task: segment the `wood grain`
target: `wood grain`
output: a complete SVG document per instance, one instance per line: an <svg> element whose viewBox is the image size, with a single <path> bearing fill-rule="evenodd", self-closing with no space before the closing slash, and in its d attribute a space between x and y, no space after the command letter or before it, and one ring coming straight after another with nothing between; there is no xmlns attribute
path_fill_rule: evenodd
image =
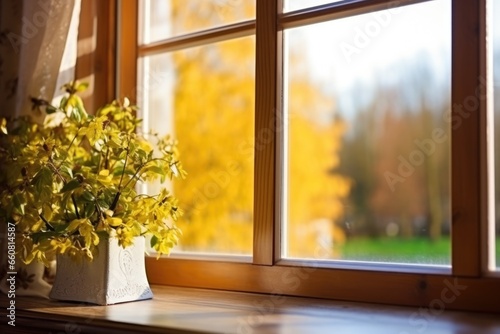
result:
<svg viewBox="0 0 500 334"><path fill-rule="evenodd" d="M194 47L236 38L249 36L255 34L255 20L251 20L224 26L207 29L199 32L196 32L174 37L164 40L139 46L138 50L139 56L148 56L160 53L170 52L187 48Z"/></svg>
<svg viewBox="0 0 500 334"><path fill-rule="evenodd" d="M449 274L405 273L386 272L370 270L339 269L314 267L314 262L309 263L309 267L286 265L267 266L244 263L233 263L218 261L202 261L178 259L161 259L147 258L148 279L154 284L188 287L198 287L210 289L242 291L247 292L287 295L373 303L427 307L432 304L444 305L444 309L492 312L500 313L500 299L496 297L500 292L500 281L499 277L481 278L470 278L456 277ZM452 289L456 294L451 294Z"/></svg>
<svg viewBox="0 0 500 334"><path fill-rule="evenodd" d="M274 264L276 232L279 230L275 221L276 203L276 141L280 127L279 121L277 117L279 105L279 92L278 88L282 79L278 74L278 68L281 68L281 53L278 48L282 44L277 42L279 37L277 20L279 11L282 6L281 1L257 0L256 50L255 123L255 141L254 190L254 229L253 260L255 264L270 265Z"/></svg>
<svg viewBox="0 0 500 334"><path fill-rule="evenodd" d="M480 202L487 200L481 183L481 162L480 137L487 135L480 132L481 104L486 102L476 98L476 90L481 84L481 43L479 37L480 11L480 1L469 1L459 0L452 2L452 109L451 117L452 137L452 231L452 268L455 275L475 277L481 275L481 224L482 218Z"/></svg>
<svg viewBox="0 0 500 334"><path fill-rule="evenodd" d="M474 333L491 334L500 332L500 318L496 315L445 311L374 305L368 304L266 295L157 286L153 286L154 297L152 300L104 306L59 302L40 299L18 297L16 327L7 327L5 320L1 322L2 332L15 333L50 333L227 333L418 333L424 331L428 333ZM0 313L2 319L6 319L4 307Z"/></svg>
<svg viewBox="0 0 500 334"><path fill-rule="evenodd" d="M81 2L81 8L78 35L78 55L75 70L75 76L76 80L84 81L89 83L89 87L87 91L82 94L85 106L88 112L93 113L100 107L112 101L115 97L116 40L116 4L115 0L104 1L90 0Z"/></svg>
<svg viewBox="0 0 500 334"><path fill-rule="evenodd" d="M128 97L134 105L137 101L137 82L138 32L138 1L134 0L122 0L118 2L117 29L119 36L117 48L117 74L116 78L117 84L117 95L119 98Z"/></svg>

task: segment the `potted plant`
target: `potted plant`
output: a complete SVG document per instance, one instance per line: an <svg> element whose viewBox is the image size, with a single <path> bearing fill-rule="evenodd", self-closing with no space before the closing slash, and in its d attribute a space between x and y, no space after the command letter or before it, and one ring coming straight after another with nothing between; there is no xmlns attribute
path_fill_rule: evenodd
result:
<svg viewBox="0 0 500 334"><path fill-rule="evenodd" d="M113 102L101 108L93 115L88 115L78 94L88 86L84 83L72 82L63 86L66 93L57 107L44 100L32 98L33 110L46 113L43 124L38 124L29 117L1 119L0 150L0 195L1 201L0 216L7 222L16 223L16 251L24 262L40 261L46 264L57 255L58 269L51 297L58 299L73 300L104 304L148 298L152 296L144 272L144 236L149 235L151 247L160 255L169 253L178 240L180 233L174 222L181 213L176 198L164 187L155 195L138 192L139 184L158 179L162 182L175 177L184 178L186 174L179 160L175 142L168 136L161 138L153 133L142 134L138 132L141 120L136 117L137 108L129 103L128 99Z"/></svg>

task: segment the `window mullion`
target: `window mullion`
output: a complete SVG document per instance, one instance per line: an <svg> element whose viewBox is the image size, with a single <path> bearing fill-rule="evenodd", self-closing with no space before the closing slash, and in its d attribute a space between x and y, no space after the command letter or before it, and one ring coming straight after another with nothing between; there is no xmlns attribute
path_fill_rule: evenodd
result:
<svg viewBox="0 0 500 334"><path fill-rule="evenodd" d="M276 155L276 140L279 126L276 114L280 104L278 96L280 95L278 87L281 80L278 69L281 62L281 52L279 48L281 35L278 31L278 16L282 9L282 0L257 0L256 25L256 48L255 131L255 157L254 180L255 184L254 195L254 225L253 264L273 265L275 261L275 250L278 246L276 242L278 238L278 229L275 223L275 198L276 180L275 173L277 160Z"/></svg>
<svg viewBox="0 0 500 334"><path fill-rule="evenodd" d="M486 180L481 178L481 159L485 158L481 152L482 137L487 133L481 133L481 115L485 110L486 101L480 98L482 85L486 74L482 72L483 57L486 53L481 50L485 45L482 40L478 28L481 23L481 1L452 1L452 107L451 116L452 138L452 271L455 276L479 276L481 271L481 222L483 218L481 212L481 202L486 199L485 184Z"/></svg>

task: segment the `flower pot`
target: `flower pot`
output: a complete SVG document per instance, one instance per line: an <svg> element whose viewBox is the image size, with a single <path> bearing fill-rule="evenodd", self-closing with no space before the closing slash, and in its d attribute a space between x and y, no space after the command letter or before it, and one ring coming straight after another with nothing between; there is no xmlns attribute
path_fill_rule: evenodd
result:
<svg viewBox="0 0 500 334"><path fill-rule="evenodd" d="M58 255L57 260L57 271L55 281L49 297L60 300L86 302L100 305L104 305L148 299L152 299L153 295L147 280L145 269L145 237L135 237L134 245L124 248L118 245L117 239L111 237L108 241L102 240L98 246L98 253L94 257L93 261L76 261L64 255Z"/></svg>

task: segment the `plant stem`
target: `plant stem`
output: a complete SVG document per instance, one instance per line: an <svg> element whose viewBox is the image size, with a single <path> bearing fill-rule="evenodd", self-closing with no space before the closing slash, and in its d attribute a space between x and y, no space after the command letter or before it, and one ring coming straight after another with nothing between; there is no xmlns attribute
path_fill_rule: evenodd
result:
<svg viewBox="0 0 500 334"><path fill-rule="evenodd" d="M126 149L127 155L126 153L123 169L121 175L117 193L116 193L112 203L110 207L110 210L114 211L118 203L119 197L120 199L122 185L123 179L127 165L128 157L129 153L129 149L130 139L129 141Z"/></svg>
<svg viewBox="0 0 500 334"><path fill-rule="evenodd" d="M49 157L49 161L48 165L55 174L60 178L64 185L65 184L67 183L67 182L65 178L60 174L59 170L60 169L55 166L53 161L51 157Z"/></svg>
<svg viewBox="0 0 500 334"><path fill-rule="evenodd" d="M71 148L74 143L74 142L78 136L78 130L80 130L80 127L79 127L76 134L71 141L67 149L68 154ZM59 164L57 167L57 170L59 170L59 169L66 160L67 158L66 156Z"/></svg>
<svg viewBox="0 0 500 334"><path fill-rule="evenodd" d="M118 187L118 193L121 189L121 185L122 186L123 179L127 165L128 158L129 152L129 147L128 145L126 151L127 153L125 159L123 168ZM128 186L128 181L127 184Z"/></svg>
<svg viewBox="0 0 500 334"><path fill-rule="evenodd" d="M55 231L54 227L50 224L42 214L39 214L40 219L42 219L42 220L51 231Z"/></svg>
<svg viewBox="0 0 500 334"><path fill-rule="evenodd" d="M68 183L67 182L65 178L61 175L59 171L55 166L52 159L50 157L49 160L49 164L48 164L56 175L60 178L64 185L65 184ZM77 218L78 219L80 219L80 217L78 209L76 200L73 193L72 195L71 193L71 197L74 207Z"/></svg>
<svg viewBox="0 0 500 334"><path fill-rule="evenodd" d="M104 169L109 169L109 159L108 161L109 153L109 149L110 151L109 147L107 147L105 159L104 164Z"/></svg>
<svg viewBox="0 0 500 334"><path fill-rule="evenodd" d="M155 161L165 161L165 159L159 158L155 158L146 162L140 166L131 178L125 185L124 187L126 188L132 180L134 180L140 171L149 163Z"/></svg>
<svg viewBox="0 0 500 334"><path fill-rule="evenodd" d="M98 217L94 224L92 225L96 226L98 225L100 221L103 217L103 215L101 210L98 204L97 205L97 201L94 201L94 205L97 212Z"/></svg>
<svg viewBox="0 0 500 334"><path fill-rule="evenodd" d="M130 179L125 185L124 187L127 188L130 182L135 179L140 170L146 165L149 161L139 167L132 177Z"/></svg>
<svg viewBox="0 0 500 334"><path fill-rule="evenodd" d="M110 207L110 210L113 211L114 211L118 203L119 198L120 198L121 193L122 192L118 191L115 196L113 201Z"/></svg>

